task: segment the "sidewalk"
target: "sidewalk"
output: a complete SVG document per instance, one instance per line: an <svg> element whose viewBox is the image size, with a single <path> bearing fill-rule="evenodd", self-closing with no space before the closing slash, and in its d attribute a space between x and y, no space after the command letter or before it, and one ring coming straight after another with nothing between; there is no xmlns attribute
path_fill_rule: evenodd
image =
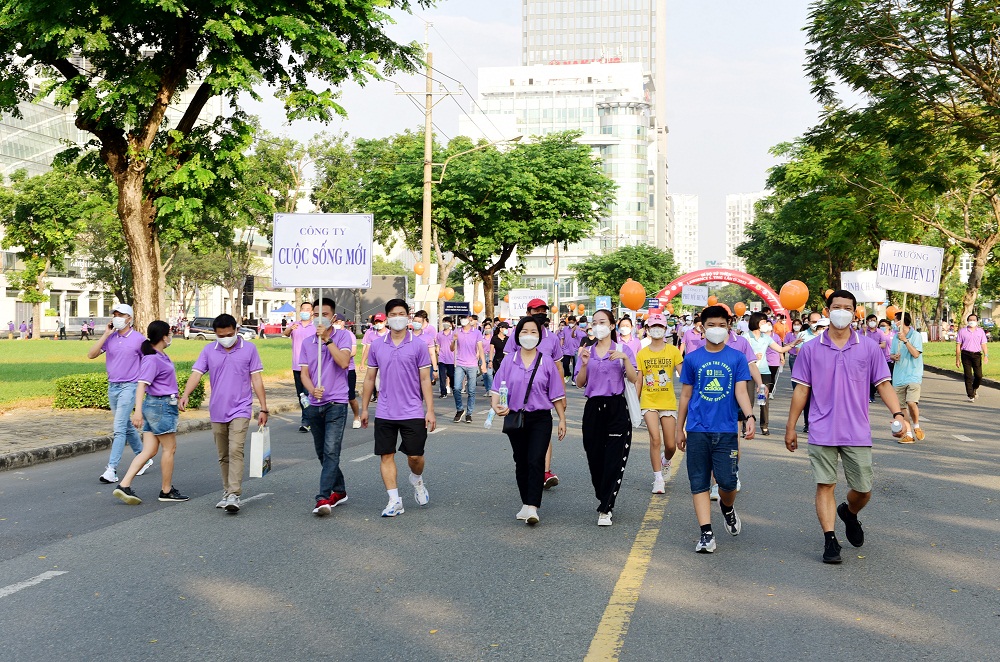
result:
<svg viewBox="0 0 1000 662"><path fill-rule="evenodd" d="M58 410L49 408L16 409L0 415L0 471L19 468L81 454L107 450L111 447L113 418L111 411L86 409L76 410ZM288 380L265 381L268 408L271 415L297 410L299 406L293 381ZM211 428L207 398L200 408L181 413L178 426L178 434Z"/></svg>

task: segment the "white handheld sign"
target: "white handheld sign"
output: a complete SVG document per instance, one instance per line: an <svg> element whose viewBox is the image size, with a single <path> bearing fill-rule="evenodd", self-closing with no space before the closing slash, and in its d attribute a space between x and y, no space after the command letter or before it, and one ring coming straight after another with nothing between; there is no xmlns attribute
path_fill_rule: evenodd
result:
<svg viewBox="0 0 1000 662"><path fill-rule="evenodd" d="M926 296L938 296L939 290L944 249L938 247L900 243L882 240L880 246L876 284L879 288L911 294Z"/></svg>
<svg viewBox="0 0 1000 662"><path fill-rule="evenodd" d="M373 220L372 214L274 214L272 243L273 265L273 287L333 288L366 289L371 287Z"/></svg>

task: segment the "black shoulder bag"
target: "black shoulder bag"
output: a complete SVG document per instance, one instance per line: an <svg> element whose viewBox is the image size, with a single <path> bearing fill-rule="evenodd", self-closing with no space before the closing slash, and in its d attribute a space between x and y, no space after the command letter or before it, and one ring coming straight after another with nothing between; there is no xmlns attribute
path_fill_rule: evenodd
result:
<svg viewBox="0 0 1000 662"><path fill-rule="evenodd" d="M527 404L535 376L543 357L541 352L537 352L536 360L525 393L524 401L521 410L509 412L504 420L503 429L504 434L516 430L521 430L524 426L524 408Z"/></svg>

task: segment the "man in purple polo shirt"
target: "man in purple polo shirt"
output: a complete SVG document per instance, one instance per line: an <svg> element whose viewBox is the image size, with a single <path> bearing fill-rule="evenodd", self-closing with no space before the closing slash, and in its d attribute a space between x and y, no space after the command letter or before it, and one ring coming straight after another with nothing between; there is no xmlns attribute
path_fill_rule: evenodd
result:
<svg viewBox="0 0 1000 662"><path fill-rule="evenodd" d="M701 323L700 317L698 317L691 328L685 331L682 338L681 347L682 355L687 355L700 348L705 346L706 342L703 336L703 329Z"/></svg>
<svg viewBox="0 0 1000 662"><path fill-rule="evenodd" d="M293 375L296 391L299 398L301 411L299 432L310 432L306 413L306 407L303 396L308 396L308 392L305 388L301 379L300 358L300 352L303 341L314 337L316 332L312 323L313 313L313 305L308 302L301 302L299 309L298 318L293 324L284 326L281 335L292 338L292 365Z"/></svg>
<svg viewBox="0 0 1000 662"><path fill-rule="evenodd" d="M816 483L816 512L825 537L823 563L841 563L841 547L834 532L837 515L845 523L847 540L856 548L864 544L864 531L857 515L870 500L872 485L872 436L869 421L868 387L872 383L894 419L899 418L903 427L893 435L899 438L909 433L909 425L899 407L899 403L881 348L850 328L857 305L855 296L847 290L837 290L827 298L831 327L815 341L801 346L792 374L795 385L785 435L785 447L792 453L798 448L795 426L811 392L810 432L808 442L810 461ZM837 506L835 495L838 459L842 462L849 489L846 501Z"/></svg>
<svg viewBox="0 0 1000 662"><path fill-rule="evenodd" d="M395 458L397 439L401 440L399 450L407 455L410 471L409 482L413 486L415 500L418 505L426 505L430 498L423 479L425 446L428 434L436 427L431 379L431 359L426 342L407 329L409 322L409 307L402 299L394 299L387 302L385 309L390 333L372 342L362 400L361 421L366 429L369 422L369 396L374 389L376 377L382 371L382 386L374 423L374 453L381 458L380 471L389 499L386 508L381 512L382 517L394 517L405 512L398 490Z"/></svg>
<svg viewBox="0 0 1000 662"><path fill-rule="evenodd" d="M236 335L236 319L227 313L214 318L212 326L218 340L203 348L193 368L178 404L181 412L185 410L190 396L206 371L209 375L211 390L209 409L213 432L218 452L224 490L223 499L215 506L233 514L240 511L244 465L244 448L252 412L252 399L255 392L260 406L258 424L263 427L267 423L268 413L262 376L263 368L256 346Z"/></svg>
<svg viewBox="0 0 1000 662"><path fill-rule="evenodd" d="M304 341L300 353L302 380L310 395L307 411L317 456L322 465L319 491L313 513L319 516L329 515L332 509L347 500L344 476L340 468L340 455L348 408L348 371L351 360L352 348L356 346L356 339L352 333L344 329L338 330L332 327L336 304L333 300L325 298L312 304L316 333L312 338Z"/></svg>
<svg viewBox="0 0 1000 662"><path fill-rule="evenodd" d="M460 319L460 329L452 335L451 347L455 354L455 382L453 390L456 406L455 422L461 421L464 412L466 424L471 424L475 401L476 382L479 372L486 373L485 357L482 334L473 324L470 316L465 316ZM462 395L463 384L467 384L467 405L463 410Z"/></svg>
<svg viewBox="0 0 1000 662"><path fill-rule="evenodd" d="M106 367L109 381L108 394L110 409L114 412L113 439L108 463L105 471L100 477L100 483L113 484L119 481L116 470L120 462L127 442L136 456L142 451L142 441L139 432L131 422L130 418L135 405L137 383L142 355L141 346L146 339L142 334L132 328L133 308L126 304L116 304L112 310L112 318L99 342L88 350L88 359L94 359L106 353ZM137 475L143 475L153 463L151 458Z"/></svg>
<svg viewBox="0 0 1000 662"><path fill-rule="evenodd" d="M439 376L437 367L437 330L430 324L428 312L424 310L419 310L414 315L412 323L413 335L421 339L427 346L432 363L431 371L432 387L435 381Z"/></svg>
<svg viewBox="0 0 1000 662"><path fill-rule="evenodd" d="M447 398L449 388L454 389L454 353L451 349L451 340L454 333L454 321L450 316L442 319L442 329L435 338L435 342L438 370L438 375L440 382L440 398Z"/></svg>

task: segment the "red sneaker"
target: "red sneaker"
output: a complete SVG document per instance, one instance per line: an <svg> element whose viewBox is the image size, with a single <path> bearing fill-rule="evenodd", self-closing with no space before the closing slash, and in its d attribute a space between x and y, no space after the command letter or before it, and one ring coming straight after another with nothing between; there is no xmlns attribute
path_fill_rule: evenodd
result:
<svg viewBox="0 0 1000 662"><path fill-rule="evenodd" d="M342 504L348 500L348 497L346 493L332 492L328 500L328 504L331 509L337 506Z"/></svg>
<svg viewBox="0 0 1000 662"><path fill-rule="evenodd" d="M543 485L544 489L549 489L559 484L559 479L557 475L550 471L546 471L544 475L544 483Z"/></svg>
<svg viewBox="0 0 1000 662"><path fill-rule="evenodd" d="M328 516L331 512L331 507L329 499L317 499L316 503L316 507L312 511L314 515L321 516Z"/></svg>

